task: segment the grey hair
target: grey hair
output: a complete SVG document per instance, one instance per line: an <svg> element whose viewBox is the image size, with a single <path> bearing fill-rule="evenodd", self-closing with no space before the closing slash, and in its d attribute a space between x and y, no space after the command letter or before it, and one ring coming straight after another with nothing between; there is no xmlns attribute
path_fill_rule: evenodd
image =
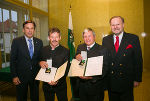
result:
<svg viewBox="0 0 150 101"><path fill-rule="evenodd" d="M95 35L95 33L93 29L92 28L88 28L84 29L84 30L82 34L83 37L85 33L91 31L94 37Z"/></svg>

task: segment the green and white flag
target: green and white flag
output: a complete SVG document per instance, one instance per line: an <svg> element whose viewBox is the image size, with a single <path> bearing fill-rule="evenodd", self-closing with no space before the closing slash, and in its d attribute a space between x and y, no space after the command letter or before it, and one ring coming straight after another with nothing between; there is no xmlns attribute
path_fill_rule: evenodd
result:
<svg viewBox="0 0 150 101"><path fill-rule="evenodd" d="M71 62L75 55L75 45L74 41L73 30L72 19L71 10L69 13L69 23L68 36L68 46L70 50L70 62Z"/></svg>

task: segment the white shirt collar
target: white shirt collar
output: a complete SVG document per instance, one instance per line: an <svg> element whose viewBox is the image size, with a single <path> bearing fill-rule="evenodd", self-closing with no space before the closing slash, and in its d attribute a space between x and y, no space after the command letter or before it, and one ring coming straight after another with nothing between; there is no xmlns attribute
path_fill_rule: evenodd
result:
<svg viewBox="0 0 150 101"><path fill-rule="evenodd" d="M119 39L119 45L120 45L123 35L124 32L123 32L118 35ZM116 41L116 35L115 34L113 35L114 39L114 45Z"/></svg>
<svg viewBox="0 0 150 101"><path fill-rule="evenodd" d="M88 46L86 46L91 48L95 45L95 41L92 45Z"/></svg>
<svg viewBox="0 0 150 101"><path fill-rule="evenodd" d="M122 38L124 32L123 32L119 34L118 37L121 38ZM114 39L117 35L114 34Z"/></svg>
<svg viewBox="0 0 150 101"><path fill-rule="evenodd" d="M55 50L59 45L59 44L55 47L56 48L51 50ZM52 47L50 43L51 49Z"/></svg>
<svg viewBox="0 0 150 101"><path fill-rule="evenodd" d="M33 50L34 52L34 47L33 36L32 38L28 38L28 37L24 35L25 37L26 42L29 49L29 43L28 39L31 39L32 40Z"/></svg>
<svg viewBox="0 0 150 101"><path fill-rule="evenodd" d="M27 42L28 40L29 39L31 39L33 43L33 38L34 37L30 38L28 38L26 35L24 35Z"/></svg>

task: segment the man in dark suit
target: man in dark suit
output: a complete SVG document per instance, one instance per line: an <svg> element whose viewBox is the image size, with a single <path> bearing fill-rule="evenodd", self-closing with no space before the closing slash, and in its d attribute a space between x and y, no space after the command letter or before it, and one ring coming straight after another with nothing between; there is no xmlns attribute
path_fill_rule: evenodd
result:
<svg viewBox="0 0 150 101"><path fill-rule="evenodd" d="M110 19L110 24L113 34L107 36L103 38L103 43L102 41L103 46L107 48L111 51L112 59L111 67L109 75L110 76L109 85L109 100L112 101L134 101L133 92L133 88L138 86L142 80L142 56L140 44L138 36L136 36L136 35L124 32L124 19L120 16L115 16Z"/></svg>
<svg viewBox="0 0 150 101"><path fill-rule="evenodd" d="M79 45L77 49L76 55L76 59L80 61L82 60L81 51L87 51L87 58L99 56L103 56L103 66L102 75L98 76L90 76L92 77L80 76L79 79L79 93L80 101L103 101L104 97L104 92L105 78L107 74L109 65L109 54L108 50L95 42L95 35L94 31L90 28L86 28L88 29L85 29L83 33L83 37L84 43Z"/></svg>
<svg viewBox="0 0 150 101"><path fill-rule="evenodd" d="M14 39L12 43L11 49L10 64L10 68L13 79L13 83L16 85L17 97L17 101L27 101L27 97L28 87L30 88L30 95L31 101L39 101L39 82L35 80L35 76L36 76L40 68L38 64L39 60L39 57L40 51L43 46L42 40L41 40L37 38L33 37L35 30L35 26L36 28L35 22L29 20L23 23L23 28L24 36L19 37Z"/></svg>
<svg viewBox="0 0 150 101"><path fill-rule="evenodd" d="M52 67L58 68L62 65L68 60L69 60L69 50L67 49L63 46L59 44L59 42L61 39L60 31L59 29L54 27L55 28L50 29L49 32L48 36L50 44L44 47L43 48L41 52L40 58L41 56L40 66L43 68L48 68L48 63L46 61L51 59L52 61ZM67 94L67 88L66 79L66 75L64 76L57 81L56 82L52 81L48 83L47 82L43 82L43 89L44 93L45 101L55 101L55 94L56 94L58 101L68 101Z"/></svg>

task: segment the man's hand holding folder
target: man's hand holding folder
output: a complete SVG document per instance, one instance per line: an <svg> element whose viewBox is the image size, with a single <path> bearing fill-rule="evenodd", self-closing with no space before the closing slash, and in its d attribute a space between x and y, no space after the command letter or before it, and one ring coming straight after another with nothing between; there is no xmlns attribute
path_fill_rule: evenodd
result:
<svg viewBox="0 0 150 101"><path fill-rule="evenodd" d="M82 58L80 54L79 54L75 57L77 58L72 60L72 61L68 75L69 76L71 77L78 76L82 79L92 79L92 77L90 76L102 75L103 61L103 56L92 57L87 59L85 64L83 66L79 65ZM78 61L79 59L80 61Z"/></svg>
<svg viewBox="0 0 150 101"><path fill-rule="evenodd" d="M56 85L57 84L59 79L64 76L66 69L68 61L66 62L61 66L57 69L58 68L53 67L49 67L47 62L45 61L41 61L40 64L41 68L42 67L37 75L35 79L38 80L42 81L47 82L51 85ZM46 71L46 68L49 68L47 67L51 68L51 72L49 73L44 72Z"/></svg>

